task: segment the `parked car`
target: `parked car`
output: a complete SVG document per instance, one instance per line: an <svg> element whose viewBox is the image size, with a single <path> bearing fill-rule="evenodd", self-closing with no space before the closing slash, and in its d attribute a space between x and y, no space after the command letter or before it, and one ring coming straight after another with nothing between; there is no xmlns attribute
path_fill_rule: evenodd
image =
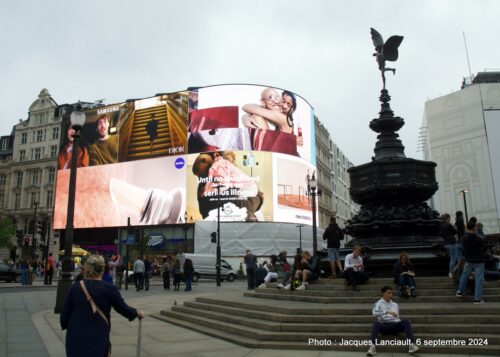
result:
<svg viewBox="0 0 500 357"><path fill-rule="evenodd" d="M7 264L4 263L0 263L0 281L12 282L16 282L18 281L18 277L20 274L16 271L15 267L12 267Z"/></svg>
<svg viewBox="0 0 500 357"><path fill-rule="evenodd" d="M176 256L180 260L181 266L184 264L184 260L187 258L192 259L194 271L193 276L193 282L197 282L200 277L205 277L216 278L216 256L207 254L190 254L187 253ZM233 270L232 266L228 262L221 258L221 276L222 280L226 280L230 282L234 281L237 276L237 272Z"/></svg>

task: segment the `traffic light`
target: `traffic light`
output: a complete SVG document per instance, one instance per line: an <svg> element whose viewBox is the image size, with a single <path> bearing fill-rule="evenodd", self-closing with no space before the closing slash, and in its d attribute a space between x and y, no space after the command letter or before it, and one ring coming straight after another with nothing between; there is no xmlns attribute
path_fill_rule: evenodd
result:
<svg viewBox="0 0 500 357"><path fill-rule="evenodd" d="M38 234L39 234L42 239L42 241L45 235L45 222L43 221L39 221L38 223L37 221L37 226L36 230Z"/></svg>
<svg viewBox="0 0 500 357"><path fill-rule="evenodd" d="M217 243L217 234L216 232L212 232L211 235L211 243Z"/></svg>
<svg viewBox="0 0 500 357"><path fill-rule="evenodd" d="M22 245L23 231L21 230L16 230L16 235L17 245L20 246Z"/></svg>

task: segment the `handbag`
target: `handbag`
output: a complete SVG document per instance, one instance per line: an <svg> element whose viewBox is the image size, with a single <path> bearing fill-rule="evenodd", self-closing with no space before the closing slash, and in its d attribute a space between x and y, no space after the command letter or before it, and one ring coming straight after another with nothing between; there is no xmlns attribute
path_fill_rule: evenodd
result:
<svg viewBox="0 0 500 357"><path fill-rule="evenodd" d="M106 323L109 330L110 324L106 316L103 312L97 305L89 293L85 285L83 280L80 280L80 285L85 295L87 300L91 306L91 308L94 314L97 312L104 320ZM110 357L111 355L111 343L112 342L108 341L109 345L108 355L106 356Z"/></svg>

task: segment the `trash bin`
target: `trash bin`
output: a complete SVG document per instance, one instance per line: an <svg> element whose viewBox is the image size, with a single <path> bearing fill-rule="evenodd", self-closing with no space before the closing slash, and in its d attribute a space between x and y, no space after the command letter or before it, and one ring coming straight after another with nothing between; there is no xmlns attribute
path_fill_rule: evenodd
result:
<svg viewBox="0 0 500 357"><path fill-rule="evenodd" d="M34 275L33 271L29 271L27 275L27 285L33 285L33 281Z"/></svg>

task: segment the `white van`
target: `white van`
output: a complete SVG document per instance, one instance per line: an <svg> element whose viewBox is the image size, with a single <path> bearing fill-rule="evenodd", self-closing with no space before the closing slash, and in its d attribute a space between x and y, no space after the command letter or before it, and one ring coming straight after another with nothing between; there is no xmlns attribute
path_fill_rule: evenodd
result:
<svg viewBox="0 0 500 357"><path fill-rule="evenodd" d="M205 277L216 278L216 256L208 254L194 254L185 253L177 255L182 267L186 258L191 259L193 263L194 272L193 275L193 282L198 281L200 277ZM237 272L233 270L232 266L228 262L221 258L221 276L222 280L226 280L230 282L234 281L237 276Z"/></svg>

